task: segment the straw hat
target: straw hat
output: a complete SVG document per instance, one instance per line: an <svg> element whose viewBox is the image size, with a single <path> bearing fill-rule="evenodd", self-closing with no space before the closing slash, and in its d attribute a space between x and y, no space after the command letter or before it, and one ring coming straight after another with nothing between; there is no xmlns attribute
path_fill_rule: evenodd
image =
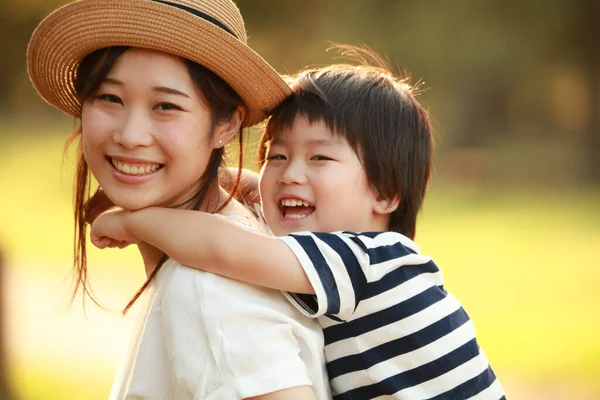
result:
<svg viewBox="0 0 600 400"><path fill-rule="evenodd" d="M230 0L80 0L61 7L43 20L35 30L29 43L27 53L28 73L35 88L43 99L53 106L77 118L81 116L81 105L76 96L74 88L74 80L79 63L85 56L98 49L113 46L127 46L153 49L177 55L205 66L220 76L241 96L249 110L243 126L249 126L259 122L291 92L290 88L274 69L248 46L244 23L237 6Z"/></svg>

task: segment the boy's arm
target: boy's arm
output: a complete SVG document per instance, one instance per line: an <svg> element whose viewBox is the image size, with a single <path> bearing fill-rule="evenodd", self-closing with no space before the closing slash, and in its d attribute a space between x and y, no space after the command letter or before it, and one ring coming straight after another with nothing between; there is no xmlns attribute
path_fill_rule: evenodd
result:
<svg viewBox="0 0 600 400"><path fill-rule="evenodd" d="M151 207L142 210L124 213L124 229L128 234L161 250L171 257L188 266L260 286L298 293L314 294L314 291L299 261L286 244L276 238L249 231L227 220L202 212L186 210Z"/></svg>

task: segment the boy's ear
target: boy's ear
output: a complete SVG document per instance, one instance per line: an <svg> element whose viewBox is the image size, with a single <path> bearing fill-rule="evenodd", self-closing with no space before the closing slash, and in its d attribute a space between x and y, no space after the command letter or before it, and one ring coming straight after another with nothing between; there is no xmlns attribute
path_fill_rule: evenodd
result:
<svg viewBox="0 0 600 400"><path fill-rule="evenodd" d="M240 127L243 122L246 115L246 110L243 106L238 106L231 119L227 121L223 122L219 122L216 127L212 142L215 149L223 147L230 141L234 138L236 134L240 131Z"/></svg>
<svg viewBox="0 0 600 400"><path fill-rule="evenodd" d="M373 211L377 214L384 215L390 214L396 210L399 206L400 198L396 197L392 199L388 199L380 195L378 195L375 200L373 207Z"/></svg>

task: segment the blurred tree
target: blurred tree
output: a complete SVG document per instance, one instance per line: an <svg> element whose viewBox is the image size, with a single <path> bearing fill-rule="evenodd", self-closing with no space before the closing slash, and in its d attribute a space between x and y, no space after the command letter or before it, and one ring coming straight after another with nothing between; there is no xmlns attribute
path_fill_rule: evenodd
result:
<svg viewBox="0 0 600 400"><path fill-rule="evenodd" d="M585 179L600 185L600 19L600 0L579 0L575 2L577 11L574 20L573 41L572 45L580 51L579 57L584 69L585 79L590 89L589 120L585 129L582 147L584 158L584 167Z"/></svg>
<svg viewBox="0 0 600 400"><path fill-rule="evenodd" d="M398 70L406 70L413 75L413 82L423 77L425 82L421 100L431 110L441 137L441 152L455 148L488 148L532 137L546 144L549 138L557 142L569 143L577 139L577 152L583 156L577 160L587 182L600 182L599 132L600 128L600 48L599 0L505 0L500 2L493 0L359 0L297 1L235 0L244 16L251 46L282 73L292 73L304 67L340 61L335 54L323 51L333 42L368 45L397 64ZM48 115L52 109L44 106L26 81L24 58L26 44L36 23L51 10L70 0L6 0L0 3L0 34L11 39L0 42L3 72L0 76L0 92L9 94L0 99L1 110L12 116L15 107L29 116L40 108ZM574 132L556 121L557 108L549 94L556 82L555 69L573 66L584 71L590 114L584 133ZM563 104L578 94L574 91L563 95Z"/></svg>

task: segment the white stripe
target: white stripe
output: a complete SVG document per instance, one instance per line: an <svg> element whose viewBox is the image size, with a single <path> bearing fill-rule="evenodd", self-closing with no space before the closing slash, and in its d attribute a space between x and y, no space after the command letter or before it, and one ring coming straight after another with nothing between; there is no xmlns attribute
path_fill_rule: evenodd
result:
<svg viewBox="0 0 600 400"><path fill-rule="evenodd" d="M475 335L473 324L469 321L457 329L437 340L423 347L408 353L394 357L368 368L368 373L374 379L369 383L376 383L386 379L392 376L418 367L440 358L463 345L473 339ZM331 380L332 386L337 387L341 387L350 389L362 386L357 384L363 371L357 371L340 376Z"/></svg>
<svg viewBox="0 0 600 400"><path fill-rule="evenodd" d="M443 285L443 277L440 271L435 273L422 273L403 283L382 293L360 302L354 314L352 319L357 319L371 314L375 311L384 310L408 300L420 294L431 287Z"/></svg>
<svg viewBox="0 0 600 400"><path fill-rule="evenodd" d="M400 243L404 246L416 252L416 253L420 253L420 250L417 244L407 237L399 233L395 232L383 232L378 234L375 239L369 237L364 235L358 235L358 238L364 243L367 248L375 248L381 246L392 246Z"/></svg>
<svg viewBox="0 0 600 400"><path fill-rule="evenodd" d="M339 394L351 390L362 387L371 385L375 382L372 376L368 372L368 370L363 369L347 375L352 375L352 380L346 379L339 379L337 378L329 381L332 389L333 389L334 394Z"/></svg>
<svg viewBox="0 0 600 400"><path fill-rule="evenodd" d="M487 369L489 365L485 356L479 355L445 374L425 382L419 385L408 388L395 393L395 397L402 398L408 398L423 399L433 397L442 394L467 381L477 376Z"/></svg>
<svg viewBox="0 0 600 400"><path fill-rule="evenodd" d="M476 395L470 398L470 400L499 400L504 394L504 392L498 379L496 379L490 386L482 391Z"/></svg>
<svg viewBox="0 0 600 400"><path fill-rule="evenodd" d="M384 343L409 335L427 327L440 320L459 309L462 305L451 295L421 311L401 320L373 330L365 333L357 337L353 337L326 345L325 350L328 361L333 361L339 358L365 351Z"/></svg>

